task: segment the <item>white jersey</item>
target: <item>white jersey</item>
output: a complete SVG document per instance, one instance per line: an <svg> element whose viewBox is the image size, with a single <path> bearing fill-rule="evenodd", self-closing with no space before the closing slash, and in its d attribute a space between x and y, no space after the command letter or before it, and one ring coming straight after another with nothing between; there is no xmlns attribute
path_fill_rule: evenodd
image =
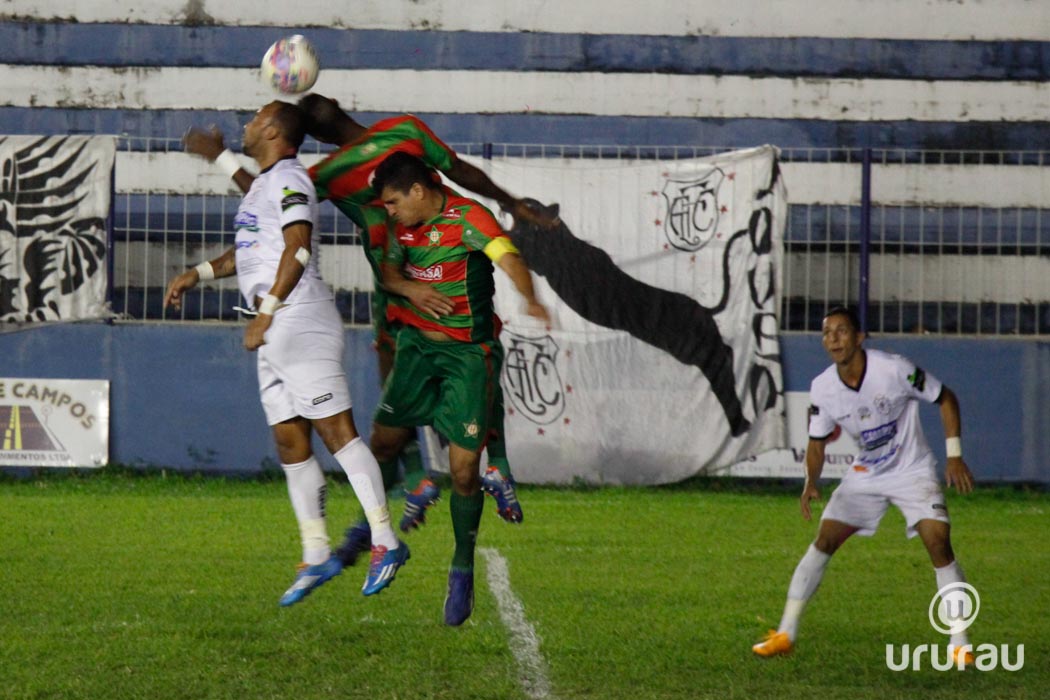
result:
<svg viewBox="0 0 1050 700"><path fill-rule="evenodd" d="M925 438L919 418L918 401L935 402L940 396L943 383L902 356L871 349L866 351L866 368L858 389L849 388L839 377L836 366L832 365L813 380L810 391L809 436L816 439L827 438L838 425L857 440L861 450L850 473L883 473L917 467L936 468L936 460Z"/></svg>
<svg viewBox="0 0 1050 700"><path fill-rule="evenodd" d="M297 158L281 159L259 175L241 201L234 222L236 233L236 269L239 288L249 307L253 306L255 297L265 296L273 286L280 260L285 248L284 229L291 224L302 221L312 224L311 256L298 283L283 301L287 304L302 303L334 299L332 293L320 276L318 265L320 248L320 237L316 223L318 207L315 188L306 171Z"/></svg>

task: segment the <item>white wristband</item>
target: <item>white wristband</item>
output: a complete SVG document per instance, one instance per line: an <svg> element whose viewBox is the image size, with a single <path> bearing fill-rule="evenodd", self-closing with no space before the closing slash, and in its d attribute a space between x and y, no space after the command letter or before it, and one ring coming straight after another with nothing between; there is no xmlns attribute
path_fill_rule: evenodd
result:
<svg viewBox="0 0 1050 700"><path fill-rule="evenodd" d="M277 307L280 303L280 299L276 296L272 294L266 294L263 298L257 310L259 314L273 315L275 312Z"/></svg>
<svg viewBox="0 0 1050 700"><path fill-rule="evenodd" d="M230 149L225 149L214 161L231 179L242 166L236 155Z"/></svg>
<svg viewBox="0 0 1050 700"><path fill-rule="evenodd" d="M197 272L201 281L210 280L215 279L214 269L209 261L204 261L195 266L194 268Z"/></svg>
<svg viewBox="0 0 1050 700"><path fill-rule="evenodd" d="M961 437L950 437L946 439L946 456L949 458L962 458Z"/></svg>

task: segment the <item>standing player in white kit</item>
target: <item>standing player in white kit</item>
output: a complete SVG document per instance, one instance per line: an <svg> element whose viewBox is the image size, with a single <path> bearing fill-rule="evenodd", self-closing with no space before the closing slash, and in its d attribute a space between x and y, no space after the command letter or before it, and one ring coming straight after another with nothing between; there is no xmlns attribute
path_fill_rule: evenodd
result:
<svg viewBox="0 0 1050 700"><path fill-rule="evenodd" d="M961 454L961 423L958 399L949 388L902 356L861 348L865 335L853 310L836 306L823 319L823 346L834 363L812 381L810 395L809 438L806 455L807 476L801 499L802 517L811 519L810 501L821 498L817 483L824 464L825 442L838 426L857 439L861 451L823 511L818 535L794 571L780 627L752 648L756 655L767 657L789 654L793 649L802 610L819 585L831 556L852 534L873 535L890 503L899 508L905 517L908 537L920 536L934 565L938 590L950 584L966 582L951 547L949 517L936 472L936 462L923 433L919 419L918 400L939 404L946 442L945 482L965 494L973 489L973 477ZM964 664L974 663L964 630L950 635L954 662Z"/></svg>
<svg viewBox="0 0 1050 700"><path fill-rule="evenodd" d="M178 309L182 293L202 280L237 275L239 288L247 303L258 312L245 331L244 346L250 351L258 351L258 372L261 401L276 443L302 539L303 562L292 585L280 599L281 606L293 605L342 570L341 561L330 552L325 516L326 480L310 446L313 428L346 473L368 519L372 534L371 564L362 591L367 596L387 587L409 556L408 547L393 533L379 466L366 443L359 437L353 419L349 392L343 364L344 330L332 293L318 273L317 191L296 155L305 135L303 114L297 105L276 101L262 107L244 128L243 151L257 161L261 171L243 198L235 218L236 244L216 259L200 264L171 280L164 301Z"/></svg>

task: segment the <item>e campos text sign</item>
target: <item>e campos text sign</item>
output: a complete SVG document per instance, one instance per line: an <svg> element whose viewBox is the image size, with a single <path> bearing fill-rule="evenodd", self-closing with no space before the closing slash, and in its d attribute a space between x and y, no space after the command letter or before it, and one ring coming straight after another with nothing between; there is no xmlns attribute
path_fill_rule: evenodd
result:
<svg viewBox="0 0 1050 700"><path fill-rule="evenodd" d="M44 467L98 467L108 463L109 384L108 380L88 380L0 378L0 466Z"/></svg>

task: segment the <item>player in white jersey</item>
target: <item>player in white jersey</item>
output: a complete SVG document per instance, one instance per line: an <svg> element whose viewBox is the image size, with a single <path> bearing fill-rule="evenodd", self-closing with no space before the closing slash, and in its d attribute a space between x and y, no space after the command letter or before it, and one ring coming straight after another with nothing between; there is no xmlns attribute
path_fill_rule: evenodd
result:
<svg viewBox="0 0 1050 700"><path fill-rule="evenodd" d="M261 108L244 129L243 150L257 161L261 171L242 199L235 218L236 244L219 256L175 277L167 288L164 302L178 308L183 293L203 280L235 275L246 303L258 312L245 331L244 347L256 351L261 400L285 474L302 541L303 562L292 585L280 599L280 605L293 605L342 570L341 560L330 552L325 515L326 481L310 445L314 429L345 472L369 520L372 534L371 561L363 588L364 595L377 593L389 584L410 553L393 532L378 463L355 429L343 359L345 338L342 323L331 292L318 273L317 192L296 155L304 137L304 118L298 106L276 101Z"/></svg>
<svg viewBox="0 0 1050 700"><path fill-rule="evenodd" d="M818 587L831 556L853 534L872 535L890 504L897 506L905 517L908 537L920 536L933 563L938 590L965 580L951 547L949 517L936 472L936 461L923 434L918 413L919 400L939 404L947 450L945 482L965 494L973 489L973 476L961 456L959 403L952 390L902 356L862 348L865 335L854 312L838 306L823 318L823 346L835 363L813 380L810 393L809 439L806 454L807 477L800 500L803 518L811 519L811 502L821 497L817 483L824 465L825 443L838 426L857 439L861 451L823 511L817 537L797 566L790 583L780 627L751 649L761 657L789 654L793 650L801 612ZM968 664L974 661L964 629L950 635L954 661Z"/></svg>

